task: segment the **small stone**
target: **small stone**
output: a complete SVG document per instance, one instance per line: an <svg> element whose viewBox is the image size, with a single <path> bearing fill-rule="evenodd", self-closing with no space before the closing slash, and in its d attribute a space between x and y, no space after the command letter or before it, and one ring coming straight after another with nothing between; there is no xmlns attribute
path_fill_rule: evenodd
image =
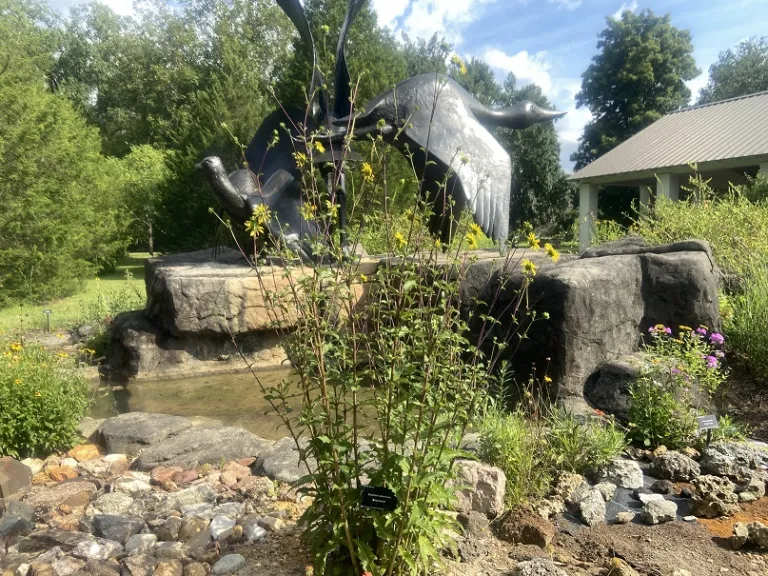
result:
<svg viewBox="0 0 768 576"><path fill-rule="evenodd" d="M26 458L20 462L30 469L33 476L39 473L42 469L44 464L43 460L36 458Z"/></svg>
<svg viewBox="0 0 768 576"><path fill-rule="evenodd" d="M103 455L103 451L100 446L90 443L92 444L82 444L71 449L67 454L67 456L74 459L79 462L82 462L99 458Z"/></svg>
<svg viewBox="0 0 768 576"><path fill-rule="evenodd" d="M173 493L167 494L160 507L164 511L177 510L181 510L183 506L187 505L208 503L211 504L216 501L216 492L208 485L203 483L186 488Z"/></svg>
<svg viewBox="0 0 768 576"><path fill-rule="evenodd" d="M222 468L222 472L229 473L233 473L238 480L252 475L249 467L234 461L230 461Z"/></svg>
<svg viewBox="0 0 768 576"><path fill-rule="evenodd" d="M638 500L639 502L641 495L645 495L652 494L652 491L646 488L638 488L633 491L632 494L633 499Z"/></svg>
<svg viewBox="0 0 768 576"><path fill-rule="evenodd" d="M158 562L154 572L154 576L182 576L183 572L183 567L180 561L176 559L169 560L163 560Z"/></svg>
<svg viewBox="0 0 768 576"><path fill-rule="evenodd" d="M553 496L542 500L535 503L535 510L542 518L547 519L562 513L565 509L565 503L561 497L557 496Z"/></svg>
<svg viewBox="0 0 768 576"><path fill-rule="evenodd" d="M245 565L246 561L242 555L238 554L228 554L219 559L213 566L212 571L215 576L224 576L232 574Z"/></svg>
<svg viewBox="0 0 768 576"><path fill-rule="evenodd" d="M250 543L258 541L262 539L266 534L266 530L255 522L253 523L246 524L243 526L244 530L244 534L246 541Z"/></svg>
<svg viewBox="0 0 768 576"><path fill-rule="evenodd" d="M52 563L52 566L57 576L68 576L83 569L85 566L85 562L71 557L63 556Z"/></svg>
<svg viewBox="0 0 768 576"><path fill-rule="evenodd" d="M70 468L75 469L78 467L78 461L73 458L71 458L67 457L67 458L62 459L59 464L61 466L65 466Z"/></svg>
<svg viewBox="0 0 768 576"><path fill-rule="evenodd" d="M110 560L105 562L93 560L87 560L84 570L93 576L120 576L120 565L114 560Z"/></svg>
<svg viewBox="0 0 768 576"><path fill-rule="evenodd" d="M765 496L766 488L765 482L758 478L752 477L745 483L736 486L735 491L738 494L739 502L751 502L759 499Z"/></svg>
<svg viewBox="0 0 768 576"><path fill-rule="evenodd" d="M610 482L600 482L593 487L600 492L606 502L610 502L613 498L617 489L617 487L614 483Z"/></svg>
<svg viewBox="0 0 768 576"><path fill-rule="evenodd" d="M29 573L31 569L31 565L24 563L23 563L18 566L14 572L14 576L28 576Z"/></svg>
<svg viewBox="0 0 768 576"><path fill-rule="evenodd" d="M183 516L193 516L205 519L210 520L216 515L212 505L208 503L201 504L196 504L186 505L181 507L181 512Z"/></svg>
<svg viewBox="0 0 768 576"><path fill-rule="evenodd" d="M221 534L233 527L236 523L235 521L223 515L217 515L212 519L210 526L210 530L211 534L214 539L218 540Z"/></svg>
<svg viewBox="0 0 768 576"><path fill-rule="evenodd" d="M749 539L749 530L747 524L743 522L737 522L733 527L733 534L730 539L730 543L735 550L739 549L746 545Z"/></svg>
<svg viewBox="0 0 768 576"><path fill-rule="evenodd" d="M207 561L209 546L212 541L210 530L205 530L196 534L186 542L186 548L189 554L194 558L201 561Z"/></svg>
<svg viewBox="0 0 768 576"><path fill-rule="evenodd" d="M264 516L258 521L259 525L271 532L276 532L283 529L285 527L285 523L279 518L275 518L270 516Z"/></svg>
<svg viewBox="0 0 768 576"><path fill-rule="evenodd" d="M156 531L159 540L169 542L177 540L179 536L180 528L182 524L182 520L180 518L171 516L166 520L164 525Z"/></svg>
<svg viewBox="0 0 768 576"><path fill-rule="evenodd" d="M94 476L104 476L110 473L110 464L102 458L89 460L78 463L77 469L82 473Z"/></svg>
<svg viewBox="0 0 768 576"><path fill-rule="evenodd" d="M103 495L93 501L91 506L99 513L113 515L121 515L128 514L130 509L134 502L132 497L122 492L111 492Z"/></svg>
<svg viewBox="0 0 768 576"><path fill-rule="evenodd" d="M660 501L664 500L664 496L661 494L639 494L639 499L641 503L646 504L650 502L656 501Z"/></svg>
<svg viewBox="0 0 768 576"><path fill-rule="evenodd" d="M178 486L182 486L191 483L199 477L197 471L193 470L182 470L172 475L171 481Z"/></svg>
<svg viewBox="0 0 768 576"><path fill-rule="evenodd" d="M636 515L634 512L628 511L623 512L616 513L615 522L618 524L624 524L631 523L634 519Z"/></svg>
<svg viewBox="0 0 768 576"><path fill-rule="evenodd" d="M124 550L122 545L117 542L106 540L86 540L79 543L69 552L72 556L83 559L106 560L117 555Z"/></svg>
<svg viewBox="0 0 768 576"><path fill-rule="evenodd" d="M207 566L199 562L193 562L183 567L183 576L207 576L208 572Z"/></svg>
<svg viewBox="0 0 768 576"><path fill-rule="evenodd" d="M233 487L237 484L238 480L237 476L232 472L222 472L220 476L220 482L228 487Z"/></svg>
<svg viewBox="0 0 768 576"><path fill-rule="evenodd" d="M184 557L184 544L180 542L159 542L155 547L155 556L159 559L180 559Z"/></svg>
<svg viewBox="0 0 768 576"><path fill-rule="evenodd" d="M641 516L641 520L646 523L653 525L676 520L677 514L677 506L674 502L661 499L648 502L644 507Z"/></svg>
<svg viewBox="0 0 768 576"><path fill-rule="evenodd" d="M130 556L122 559L123 569L124 567L123 576L152 576L157 562L154 557L148 554L141 554L134 556Z"/></svg>
<svg viewBox="0 0 768 576"><path fill-rule="evenodd" d="M543 558L536 558L528 561L519 562L511 572L511 576L569 576L566 572L555 565L551 560Z"/></svg>
<svg viewBox="0 0 768 576"><path fill-rule="evenodd" d="M591 489L585 498L578 503L578 509L580 517L587 525L591 527L605 522L606 508L605 501L601 493L595 489Z"/></svg>
<svg viewBox="0 0 768 576"><path fill-rule="evenodd" d="M690 523L694 523L698 521L697 517L692 515L687 515L682 518L683 521L686 522Z"/></svg>
<svg viewBox="0 0 768 576"><path fill-rule="evenodd" d="M233 488L250 498L256 499L266 497L272 497L275 493L275 487L274 482L265 476L246 476L239 481Z"/></svg>
<svg viewBox="0 0 768 576"><path fill-rule="evenodd" d="M50 479L55 482L62 482L66 480L77 478L78 474L76 470L68 466L59 466L48 469L47 473Z"/></svg>
<svg viewBox="0 0 768 576"><path fill-rule="evenodd" d="M176 466L159 466L150 471L150 475L151 483L158 485L162 485L164 482L171 481L174 474L184 471L182 467Z"/></svg>
<svg viewBox="0 0 768 576"><path fill-rule="evenodd" d="M661 445L652 451L652 458L654 459L667 453L668 449L665 445Z"/></svg>
<svg viewBox="0 0 768 576"><path fill-rule="evenodd" d="M569 501L575 491L585 483L582 475L570 473L565 473L560 475L557 483L553 491L553 495L561 497L565 501Z"/></svg>
<svg viewBox="0 0 768 576"><path fill-rule="evenodd" d="M141 532L146 526L144 520L140 518L112 515L94 515L92 519L95 534L106 539L124 543L128 538Z"/></svg>
<svg viewBox="0 0 768 576"><path fill-rule="evenodd" d="M658 480L653 483L650 489L655 493L660 494L672 494L674 491L674 484L669 480Z"/></svg>
<svg viewBox="0 0 768 576"><path fill-rule="evenodd" d="M151 491L151 485L146 481L132 477L123 476L116 479L113 484L113 490L117 492L122 492L126 494L133 495Z"/></svg>
<svg viewBox="0 0 768 576"><path fill-rule="evenodd" d="M768 549L768 526L760 522L752 522L748 524L749 535L749 539L752 544L762 549Z"/></svg>
<svg viewBox="0 0 768 576"><path fill-rule="evenodd" d="M503 471L498 468L474 461L468 460L456 460L457 479L452 483L463 488L455 490L456 502L455 507L456 511L465 513L471 510L481 512L490 518L494 517L503 510L506 485L506 477Z"/></svg>
<svg viewBox="0 0 768 576"><path fill-rule="evenodd" d="M611 482L622 488L633 489L639 488L643 486L643 475L642 470L637 462L619 458L615 458L606 468L602 470L602 478Z"/></svg>
<svg viewBox="0 0 768 576"><path fill-rule="evenodd" d="M209 525L209 521L195 516L187 516L182 521L178 534L178 539L185 542L192 538L197 533L207 529Z"/></svg>
<svg viewBox="0 0 768 576"><path fill-rule="evenodd" d="M610 562L610 570L608 573L609 576L639 576L638 572L636 571L623 560L617 557L613 557Z"/></svg>
<svg viewBox="0 0 768 576"><path fill-rule="evenodd" d="M457 520L462 526L464 535L476 539L488 538L491 534L490 523L486 516L474 511L472 511L467 514L457 513ZM504 520L510 515L516 513L513 511L500 521L500 532L502 532L504 527ZM522 509L521 513L525 513L530 514L526 511ZM515 528L514 523L509 523Z"/></svg>
<svg viewBox="0 0 768 576"><path fill-rule="evenodd" d="M231 545L239 543L244 539L244 530L242 526L236 525L220 535L218 539L222 545Z"/></svg>
<svg viewBox="0 0 768 576"><path fill-rule="evenodd" d="M142 554L151 553L153 552L154 548L158 541L157 535L149 533L150 534L137 534L129 537L124 546L126 553Z"/></svg>
<svg viewBox="0 0 768 576"><path fill-rule="evenodd" d="M244 503L232 502L227 502L217 506L213 510L214 515L224 515L233 518L238 518L243 515L244 507ZM280 510L274 512L277 514L281 514L286 511Z"/></svg>
<svg viewBox="0 0 768 576"><path fill-rule="evenodd" d="M701 457L701 453L693 447L686 447L681 450L682 454L694 460L698 461Z"/></svg>

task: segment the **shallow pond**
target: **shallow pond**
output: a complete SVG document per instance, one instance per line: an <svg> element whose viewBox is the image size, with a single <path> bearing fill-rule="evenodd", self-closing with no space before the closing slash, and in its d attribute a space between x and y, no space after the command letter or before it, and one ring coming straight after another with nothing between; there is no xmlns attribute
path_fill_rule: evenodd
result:
<svg viewBox="0 0 768 576"><path fill-rule="evenodd" d="M158 381L132 382L125 386L112 387L106 382L100 383L94 393L91 417L103 418L126 412L147 412L171 414L187 417L204 417L218 420L228 425L244 428L263 438L277 439L288 435L279 417L273 413L253 375L249 373L243 373ZM291 369L280 369L271 371L261 371L257 373L264 387L278 384L284 379L294 379Z"/></svg>

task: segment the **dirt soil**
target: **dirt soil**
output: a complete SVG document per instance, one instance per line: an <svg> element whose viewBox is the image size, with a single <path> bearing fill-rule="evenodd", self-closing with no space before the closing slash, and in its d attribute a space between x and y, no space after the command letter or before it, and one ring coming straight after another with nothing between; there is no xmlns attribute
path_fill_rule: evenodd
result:
<svg viewBox="0 0 768 576"><path fill-rule="evenodd" d="M755 439L768 442L768 383L765 379L756 378L737 367L735 367L723 388L723 395L715 399L720 411L729 414L737 421L748 425L751 432L750 436Z"/></svg>

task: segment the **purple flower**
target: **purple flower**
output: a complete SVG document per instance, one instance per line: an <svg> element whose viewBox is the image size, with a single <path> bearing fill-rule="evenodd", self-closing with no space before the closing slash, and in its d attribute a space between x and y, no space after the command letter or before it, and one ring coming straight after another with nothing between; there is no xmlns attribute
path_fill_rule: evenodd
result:
<svg viewBox="0 0 768 576"><path fill-rule="evenodd" d="M705 328L701 327L700 327L695 330L695 332L698 334L702 336L706 336L707 335L707 331Z"/></svg>
<svg viewBox="0 0 768 576"><path fill-rule="evenodd" d="M710 342L717 345L720 345L724 343L724 338L722 334L715 332L713 332L710 336Z"/></svg>
<svg viewBox="0 0 768 576"><path fill-rule="evenodd" d="M669 327L665 327L664 330L665 333L669 335L673 334L672 333L672 329Z"/></svg>
<svg viewBox="0 0 768 576"><path fill-rule="evenodd" d="M706 356L706 365L708 369L713 369L717 368L719 364L718 359L717 357L713 356Z"/></svg>
<svg viewBox="0 0 768 576"><path fill-rule="evenodd" d="M682 371L675 367L674 366L671 370L671 374L673 375L677 375L681 373L681 372Z"/></svg>
<svg viewBox="0 0 768 576"><path fill-rule="evenodd" d="M656 329L654 328L656 327L652 326L648 328L648 333L654 333Z"/></svg>

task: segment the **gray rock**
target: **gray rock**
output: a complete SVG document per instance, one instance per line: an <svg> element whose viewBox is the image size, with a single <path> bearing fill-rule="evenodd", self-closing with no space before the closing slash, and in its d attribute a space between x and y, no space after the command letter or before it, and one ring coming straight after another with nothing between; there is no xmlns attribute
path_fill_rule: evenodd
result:
<svg viewBox="0 0 768 576"><path fill-rule="evenodd" d="M246 540L246 541L250 543L260 541L266 534L266 530L259 525L255 520L242 523Z"/></svg>
<svg viewBox="0 0 768 576"><path fill-rule="evenodd" d="M44 552L47 550L58 549L64 552L68 552L81 542L94 540L91 535L82 533L56 529L49 529L34 532L19 541L17 545L18 552L30 554Z"/></svg>
<svg viewBox="0 0 768 576"><path fill-rule="evenodd" d="M116 492L120 492L131 495L135 495L151 491L152 488L148 478L147 479L130 476L124 476L116 479L113 483L113 490Z"/></svg>
<svg viewBox="0 0 768 576"><path fill-rule="evenodd" d="M556 566L551 560L542 558L537 558L531 560L518 563L512 571L512 576L569 576L566 572Z"/></svg>
<svg viewBox="0 0 768 576"><path fill-rule="evenodd" d="M727 476L739 480L751 477L751 470L757 469L759 462L757 451L750 445L746 443L734 443L718 442L710 445L703 450L701 461L701 468L704 473L719 476Z"/></svg>
<svg viewBox="0 0 768 576"><path fill-rule="evenodd" d="M158 541L158 537L155 534L150 533L146 534L136 534L127 539L124 545L125 552L130 554L134 552L134 555L152 553Z"/></svg>
<svg viewBox="0 0 768 576"><path fill-rule="evenodd" d="M191 421L178 416L132 412L107 419L101 426L100 431L104 439L108 453L131 454L137 454L143 450L169 437L180 433L192 427Z"/></svg>
<svg viewBox="0 0 768 576"><path fill-rule="evenodd" d="M675 488L673 483L669 480L657 480L652 484L650 489L654 492L660 494L672 494Z"/></svg>
<svg viewBox="0 0 768 576"><path fill-rule="evenodd" d="M213 464L225 460L236 460L242 458L258 456L273 443L242 429L231 427L220 427L218 428L193 428L154 444L142 452L137 462L137 467L142 470L150 470L159 466L172 466L191 467L197 464Z"/></svg>
<svg viewBox="0 0 768 576"><path fill-rule="evenodd" d="M696 516L692 515L687 515L689 516L684 516L682 519L684 522L693 523L697 522L698 520Z"/></svg>
<svg viewBox="0 0 768 576"><path fill-rule="evenodd" d="M633 489L639 488L643 486L643 474L641 468L637 462L620 458L616 458L600 472L604 481L609 481L622 488Z"/></svg>
<svg viewBox="0 0 768 576"><path fill-rule="evenodd" d="M52 563L51 565L57 576L68 576L83 569L86 563L84 561L69 557L63 556Z"/></svg>
<svg viewBox="0 0 768 576"><path fill-rule="evenodd" d="M37 513L43 513L57 508L68 499L84 492L90 495L94 494L97 490L96 485L90 482L77 480L77 481L64 482L51 486L46 486L42 487L38 490L32 491L23 500L26 504L34 508Z"/></svg>
<svg viewBox="0 0 768 576"><path fill-rule="evenodd" d="M493 518L503 510L506 485L506 478L504 472L497 468L479 462L468 460L456 460L455 465L457 480L452 485L463 487L455 491L457 501L455 507L456 511L466 514L473 510L485 514L488 518Z"/></svg>
<svg viewBox="0 0 768 576"><path fill-rule="evenodd" d="M31 485L32 477L32 473L31 469L14 458L8 456L0 457L0 498L6 499L17 492Z"/></svg>
<svg viewBox="0 0 768 576"><path fill-rule="evenodd" d="M641 514L641 518L643 522L653 525L676 520L677 514L677 504L671 501L662 499L648 502L644 507Z"/></svg>
<svg viewBox="0 0 768 576"><path fill-rule="evenodd" d="M661 501L665 500L662 494L651 493L653 494L638 494L638 498L643 505L656 501Z"/></svg>
<svg viewBox="0 0 768 576"><path fill-rule="evenodd" d="M31 534L35 528L34 522L13 515L5 514L0 521L0 542L11 545L17 541L21 537Z"/></svg>
<svg viewBox="0 0 768 576"><path fill-rule="evenodd" d="M120 543L108 540L99 539L83 540L71 549L70 553L73 557L89 560L107 560L118 555L123 552L123 548Z"/></svg>
<svg viewBox="0 0 768 576"><path fill-rule="evenodd" d="M224 515L236 519L242 516L245 506L243 502L226 502L215 507L213 510L213 515Z"/></svg>
<svg viewBox="0 0 768 576"><path fill-rule="evenodd" d="M165 522L156 532L160 541L172 542L178 539L181 525L182 525L182 519L177 517L171 516Z"/></svg>
<svg viewBox="0 0 768 576"><path fill-rule="evenodd" d="M741 548L749 542L749 530L746 522L736 522L733 527L733 534L730 539L730 542L733 548L737 550Z"/></svg>
<svg viewBox="0 0 768 576"><path fill-rule="evenodd" d="M262 450L254 464L254 476L266 476L272 480L280 482L293 483L310 473L306 463L300 462L300 455L294 441L287 437L275 442L272 446ZM308 464L313 470L316 465L313 459Z"/></svg>
<svg viewBox="0 0 768 576"><path fill-rule="evenodd" d="M549 389L557 395L559 403L576 411L591 411L584 398L585 387L601 365L607 361L639 351L641 334L656 323L706 325L719 328L718 289L719 276L704 243L691 242L648 249L646 253L603 256L551 263L533 253L531 257L538 266L536 281L529 287L529 298L540 317L546 311L549 315L548 320L534 323L510 360L512 368L528 374L531 364L548 367L554 377ZM508 308L524 281L516 258L514 262L481 260L473 264L462 287L462 293L493 305L483 308L470 324L473 336L478 335L482 326L488 326L479 316L487 313L501 322L488 335L489 341L508 332L512 325Z"/></svg>
<svg viewBox="0 0 768 576"><path fill-rule="evenodd" d="M229 554L220 558L214 565L211 572L216 576L224 576L232 574L244 566L246 562L245 558L239 554Z"/></svg>
<svg viewBox="0 0 768 576"><path fill-rule="evenodd" d="M706 518L715 518L723 516L731 516L739 512L738 497L734 491L734 484L726 478L710 475L703 475L694 479L693 483L695 490L691 504L691 511L694 516Z"/></svg>
<svg viewBox="0 0 768 576"><path fill-rule="evenodd" d="M236 521L229 518L223 515L218 515L211 520L210 529L211 535L213 539L218 540L220 536L232 528L236 525Z"/></svg>
<svg viewBox="0 0 768 576"><path fill-rule="evenodd" d="M123 568L122 575L125 576L152 576L157 562L155 558L148 554L141 554L134 556L122 559Z"/></svg>
<svg viewBox="0 0 768 576"><path fill-rule="evenodd" d="M201 483L179 491L165 494L161 502L157 505L157 509L164 512L169 512L174 510L181 511L182 507L187 505L204 504L213 504L216 500L216 492L207 484Z"/></svg>
<svg viewBox="0 0 768 576"><path fill-rule="evenodd" d="M606 510L605 500L601 492L595 489L591 489L578 503L578 509L580 517L587 525L591 527L605 522Z"/></svg>
<svg viewBox="0 0 768 576"><path fill-rule="evenodd" d="M191 516L208 520L212 520L215 515L213 506L209 503L205 503L182 505L180 511L184 517Z"/></svg>
<svg viewBox="0 0 768 576"><path fill-rule="evenodd" d="M618 524L624 524L631 523L634 519L637 513L630 511L626 511L624 512L620 512L616 514L615 521Z"/></svg>
<svg viewBox="0 0 768 576"><path fill-rule="evenodd" d="M157 559L180 559L184 557L184 544L180 542L158 542L155 547L155 555Z"/></svg>
<svg viewBox="0 0 768 576"><path fill-rule="evenodd" d="M759 499L765 496L766 488L765 482L759 478L753 477L743 484L737 485L735 490L738 495L740 502L751 502Z"/></svg>
<svg viewBox="0 0 768 576"><path fill-rule="evenodd" d="M730 541L734 549L739 549L748 543L762 549L768 549L768 527L760 522L756 522L746 523L740 522L735 524L733 534L730 539Z"/></svg>
<svg viewBox="0 0 768 576"><path fill-rule="evenodd" d="M674 481L680 481L687 482L692 480L701 474L699 464L690 458L680 453L671 451L655 457L651 464L651 474L659 478Z"/></svg>
<svg viewBox="0 0 768 576"><path fill-rule="evenodd" d="M153 576L182 576L183 572L183 567L181 562L175 558L158 562Z"/></svg>
<svg viewBox="0 0 768 576"><path fill-rule="evenodd" d="M113 515L94 515L92 521L95 535L106 539L124 543L130 537L139 533L147 526L142 518Z"/></svg>
<svg viewBox="0 0 768 576"><path fill-rule="evenodd" d="M616 492L617 488L616 484L610 482L604 481L606 482L600 482L593 487L600 492L606 502L610 502L613 498Z"/></svg>
<svg viewBox="0 0 768 576"><path fill-rule="evenodd" d="M183 519L178 535L179 540L186 542L198 533L208 529L210 522L207 520L193 516L188 516Z"/></svg>
<svg viewBox="0 0 768 576"><path fill-rule="evenodd" d="M100 496L91 503L92 510L90 515L100 514L111 515L125 515L129 513L134 502L133 498L128 494L120 492L110 492Z"/></svg>

